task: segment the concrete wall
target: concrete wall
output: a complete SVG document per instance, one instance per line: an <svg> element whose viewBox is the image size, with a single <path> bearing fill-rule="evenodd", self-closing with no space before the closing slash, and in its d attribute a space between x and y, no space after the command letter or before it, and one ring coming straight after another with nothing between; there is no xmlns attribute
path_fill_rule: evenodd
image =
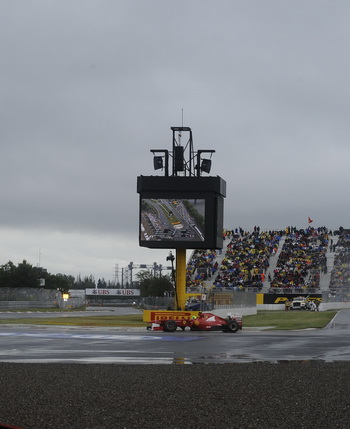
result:
<svg viewBox="0 0 350 429"><path fill-rule="evenodd" d="M341 302L325 303L321 302L319 306L319 311L336 310L345 309L349 309L350 307L350 302ZM285 309L285 305L283 304L261 304L257 305L257 310L283 310Z"/></svg>
<svg viewBox="0 0 350 429"><path fill-rule="evenodd" d="M319 310L322 311L332 310L349 309L350 307L350 302L331 302L327 303L321 302L319 306Z"/></svg>
<svg viewBox="0 0 350 429"><path fill-rule="evenodd" d="M257 310L269 310L267 311L274 310L285 310L285 305L283 304L258 304L257 306Z"/></svg>

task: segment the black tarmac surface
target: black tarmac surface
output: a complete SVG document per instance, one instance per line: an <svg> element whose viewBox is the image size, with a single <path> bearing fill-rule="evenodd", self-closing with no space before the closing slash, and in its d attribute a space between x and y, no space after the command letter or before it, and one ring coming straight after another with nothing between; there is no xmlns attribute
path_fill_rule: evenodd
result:
<svg viewBox="0 0 350 429"><path fill-rule="evenodd" d="M134 365L30 364L0 363L0 422L22 428L82 428L86 429L111 428L163 428L263 428L348 428L350 421L350 362L326 363L312 361L298 362L285 362L276 364L262 363L239 364L159 365Z"/></svg>

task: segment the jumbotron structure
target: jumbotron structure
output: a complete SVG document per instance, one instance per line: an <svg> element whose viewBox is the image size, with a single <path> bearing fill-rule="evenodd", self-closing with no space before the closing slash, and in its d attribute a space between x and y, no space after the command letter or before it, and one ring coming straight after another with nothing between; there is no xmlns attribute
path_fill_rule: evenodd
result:
<svg viewBox="0 0 350 429"><path fill-rule="evenodd" d="M186 292L186 249L221 249L223 245L223 221L224 199L226 195L226 182L218 176L203 176L204 173L208 175L211 169L211 159L202 157L206 154L211 156L216 150L202 150L194 151L191 127L181 127L171 127L173 136L172 141L172 150L160 149L150 149L154 156L153 162L155 170L160 170L165 173L161 176L138 176L137 181L137 191L140 196L139 225L139 245L144 247L153 248L175 249L175 286L176 308L179 312L184 310L187 297Z"/></svg>

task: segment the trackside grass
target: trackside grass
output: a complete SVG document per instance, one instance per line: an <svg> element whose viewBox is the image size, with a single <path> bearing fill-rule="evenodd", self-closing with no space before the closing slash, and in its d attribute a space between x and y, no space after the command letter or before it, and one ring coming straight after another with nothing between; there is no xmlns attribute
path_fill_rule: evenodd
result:
<svg viewBox="0 0 350 429"><path fill-rule="evenodd" d="M273 310L271 311L258 311L258 315L244 316L243 319L243 327L269 327L269 329L284 330L304 329L313 328L323 328L333 319L337 312L335 311L314 312L301 310L295 311L277 311Z"/></svg>
<svg viewBox="0 0 350 429"><path fill-rule="evenodd" d="M243 327L267 327L267 329L284 330L304 329L313 328L323 328L332 320L337 311L314 312L306 311L258 311L257 315L243 316ZM47 318L43 317L33 318L0 319L0 324L20 324L62 326L120 327L146 327L147 323L143 322L142 318L142 314L125 315L121 316L116 315L110 316L73 316L74 312L72 316L68 316L53 318Z"/></svg>
<svg viewBox="0 0 350 429"><path fill-rule="evenodd" d="M46 318L42 317L38 318L29 318L7 319L0 319L0 324L24 324L39 325L82 326L121 327L125 326L126 327L146 327L147 323L143 322L142 315L138 315L108 316L81 316L77 317L71 316Z"/></svg>
<svg viewBox="0 0 350 429"><path fill-rule="evenodd" d="M57 308L41 308L21 309L4 309L1 311L5 311L8 313L24 313L28 312L47 313L60 313L64 312L66 313L67 311L72 312L85 311L87 307L83 306L82 307L72 308L73 309Z"/></svg>

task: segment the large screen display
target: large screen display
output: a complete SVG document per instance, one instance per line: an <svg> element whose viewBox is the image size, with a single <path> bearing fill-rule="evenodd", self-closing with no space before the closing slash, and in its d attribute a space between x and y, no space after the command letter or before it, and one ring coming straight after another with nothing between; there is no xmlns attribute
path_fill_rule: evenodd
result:
<svg viewBox="0 0 350 429"><path fill-rule="evenodd" d="M201 178L190 178L158 177L150 176L146 177L140 176L138 180L138 193L140 194L139 241L140 246L155 248L175 248L179 247L193 249L207 249L222 248L223 218L223 202L225 187L221 178L212 178L205 180Z"/></svg>
<svg viewBox="0 0 350 429"><path fill-rule="evenodd" d="M175 249L179 247L191 249L220 249L223 245L223 221L224 199L226 192L226 182L219 177L177 177L139 176L137 180L137 191L140 195L139 244L145 247Z"/></svg>
<svg viewBox="0 0 350 429"><path fill-rule="evenodd" d="M175 199L163 198L157 199L141 198L140 241L167 241L174 242L179 241L190 242L205 241L205 199Z"/></svg>

